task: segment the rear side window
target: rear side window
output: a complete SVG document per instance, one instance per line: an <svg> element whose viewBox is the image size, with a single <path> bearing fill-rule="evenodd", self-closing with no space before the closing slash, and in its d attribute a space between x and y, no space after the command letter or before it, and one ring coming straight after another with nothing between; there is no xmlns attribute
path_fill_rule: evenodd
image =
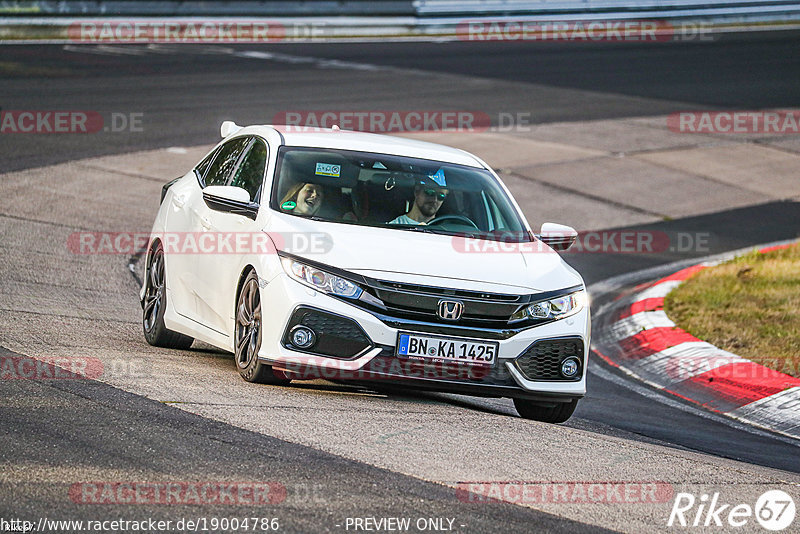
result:
<svg viewBox="0 0 800 534"><path fill-rule="evenodd" d="M204 177L204 186L219 185L225 185L230 177L243 151L251 139L247 137L241 137L232 140L223 145L217 152L216 156L207 171Z"/></svg>
<svg viewBox="0 0 800 534"><path fill-rule="evenodd" d="M259 198L267 161L267 148L265 143L261 140L256 138L253 142L228 185L240 187L248 191L250 195L251 201L257 203Z"/></svg>

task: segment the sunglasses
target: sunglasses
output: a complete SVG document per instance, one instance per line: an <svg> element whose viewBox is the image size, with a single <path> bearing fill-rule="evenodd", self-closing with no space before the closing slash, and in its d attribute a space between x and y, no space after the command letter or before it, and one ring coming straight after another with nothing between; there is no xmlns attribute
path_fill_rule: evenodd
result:
<svg viewBox="0 0 800 534"><path fill-rule="evenodd" d="M438 199L442 201L446 199L447 195L447 193L443 192L438 192L434 189L426 189L423 191L427 196L432 197L438 197Z"/></svg>

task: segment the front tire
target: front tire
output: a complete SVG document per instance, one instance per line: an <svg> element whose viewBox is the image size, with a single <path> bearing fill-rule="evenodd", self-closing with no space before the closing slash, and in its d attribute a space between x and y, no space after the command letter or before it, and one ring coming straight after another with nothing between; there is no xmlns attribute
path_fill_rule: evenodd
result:
<svg viewBox="0 0 800 534"><path fill-rule="evenodd" d="M524 399L514 398L514 404L516 409L521 417L528 419L549 423L562 423L567 421L573 414L578 404L578 398L566 403L543 404Z"/></svg>
<svg viewBox="0 0 800 534"><path fill-rule="evenodd" d="M258 277L255 272L251 271L245 280L237 297L235 333L235 361L238 370L243 379L249 382L277 385L287 385L291 380L276 375L271 367L258 359L262 336L262 318Z"/></svg>
<svg viewBox="0 0 800 534"><path fill-rule="evenodd" d="M167 297L163 248L159 242L151 251L145 273L146 285L143 307L142 325L145 338L150 345L167 348L187 350L192 344L193 338L167 329L164 323L164 314L166 309Z"/></svg>

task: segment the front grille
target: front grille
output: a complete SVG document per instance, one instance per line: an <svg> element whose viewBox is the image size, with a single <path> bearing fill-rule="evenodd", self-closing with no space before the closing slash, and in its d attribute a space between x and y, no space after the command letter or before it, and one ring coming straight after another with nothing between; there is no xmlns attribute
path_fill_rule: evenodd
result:
<svg viewBox="0 0 800 534"><path fill-rule="evenodd" d="M379 280L378 283L385 288L392 288L407 293L411 292L424 294L462 298L506 302L516 302L520 300L520 295L513 295L482 292L467 290L451 289L413 284Z"/></svg>
<svg viewBox="0 0 800 534"><path fill-rule="evenodd" d="M381 302L384 312L395 318L444 324L456 324L460 326L472 326L480 328L502 329L508 327L511 316L522 306L527 298L519 295L502 294L445 288L375 280L370 283L369 291ZM464 303L464 313L458 321L446 321L439 318L436 313L439 301L443 299L457 300Z"/></svg>
<svg viewBox="0 0 800 534"><path fill-rule="evenodd" d="M357 323L348 318L322 311L304 307L300 307L295 311L290 320L284 336L284 345L295 350L342 358L353 358L373 344ZM293 327L300 324L309 327L314 331L317 337L316 343L309 350L303 350L293 346L289 334Z"/></svg>
<svg viewBox="0 0 800 534"><path fill-rule="evenodd" d="M515 364L522 374L529 380L551 380L574 381L580 380L583 373L582 364L583 364L584 348L582 338L563 338L561 339L553 339L539 340L533 344L515 360ZM581 364L576 377L568 379L563 377L560 372L561 363L568 357L577 357Z"/></svg>

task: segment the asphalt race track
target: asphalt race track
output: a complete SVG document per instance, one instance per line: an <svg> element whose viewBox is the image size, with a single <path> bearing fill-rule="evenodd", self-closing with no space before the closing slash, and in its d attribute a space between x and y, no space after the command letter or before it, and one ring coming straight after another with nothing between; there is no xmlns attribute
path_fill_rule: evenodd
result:
<svg viewBox="0 0 800 534"><path fill-rule="evenodd" d="M65 259L64 236L75 230L147 229L161 184L174 177L120 175L97 187L98 200L77 197L50 216L19 216L5 209L0 215L3 307L0 334L4 339L41 329L34 351L59 353L69 346L88 356L107 352L133 355L150 365L144 379L127 382L0 380L0 516L62 519L220 517L254 515L251 506L86 505L65 496L73 483L87 481L278 481L287 491L281 505L257 509L260 517L280 517L282 532L344 532L348 516L454 518L455 532L580 532L664 530L670 504L612 509L597 505L473 503L458 499L454 486L460 481L669 480L675 488L729 488L731 501L753 499L766 490L800 483L799 444L761 431L749 431L629 380L595 358L590 368L589 392L568 424L556 427L519 420L510 402L439 394L409 394L320 382L276 388L246 384L236 375L230 356L206 348L170 353L147 346L137 322L136 282L121 258ZM413 43L202 46L115 46L11 45L0 48L0 107L4 110L88 110L142 119L141 131L102 131L88 135L0 135L1 172L24 171L90 157L216 143L219 122L270 123L275 113L300 109L468 109L490 115L528 113L535 123L567 122L667 114L686 109L744 109L800 106L800 34L776 33L721 36L710 42L648 44ZM800 202L776 202L642 225L636 229L713 233L710 254L799 236ZM692 257L688 254L668 252L646 255L567 255L588 283ZM8 191L9 202L47 205L47 193L40 185ZM24 306L27 291L53 307L32 311ZM28 352L0 348L4 357L20 357ZM52 332L62 325L63 339Z"/></svg>
<svg viewBox="0 0 800 534"><path fill-rule="evenodd" d="M208 127L229 118L240 123L270 123L277 112L300 109L460 109L482 111L496 120L498 113L529 113L534 123L656 115L694 109L747 109L798 105L800 94L798 83L800 36L778 32L744 36L722 35L709 42L648 44L528 43L503 42L309 44L213 46L187 45L115 46L74 45L6 46L0 49L2 80L1 109L85 109L105 113L143 113L146 130L125 135L106 131L88 136L39 136L34 144L23 136L3 137L4 172L89 156L169 146L192 146L215 141ZM271 60L245 52L267 50L282 56ZM477 77L466 83L460 76Z"/></svg>

